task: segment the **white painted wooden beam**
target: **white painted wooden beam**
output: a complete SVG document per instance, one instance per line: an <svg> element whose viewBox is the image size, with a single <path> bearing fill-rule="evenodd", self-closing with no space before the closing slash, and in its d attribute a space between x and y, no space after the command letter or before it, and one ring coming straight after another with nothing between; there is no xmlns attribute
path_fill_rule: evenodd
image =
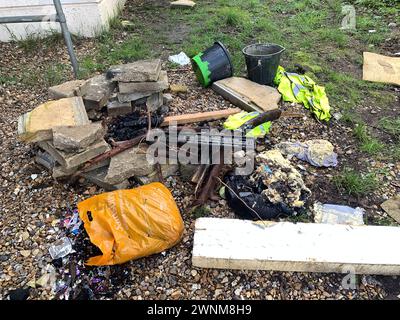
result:
<svg viewBox="0 0 400 320"><path fill-rule="evenodd" d="M235 219L201 218L196 220L192 261L193 266L207 268L268 270L310 272L331 272L346 273L350 270L358 274L383 274L400 275L400 227L372 226L358 226L306 223L274 222L266 222L266 226L259 222Z"/></svg>

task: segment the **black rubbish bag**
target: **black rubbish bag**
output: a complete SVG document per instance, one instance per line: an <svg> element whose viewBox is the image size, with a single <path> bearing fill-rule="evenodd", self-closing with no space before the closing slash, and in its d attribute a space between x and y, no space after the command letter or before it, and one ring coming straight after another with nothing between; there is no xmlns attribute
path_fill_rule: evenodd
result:
<svg viewBox="0 0 400 320"><path fill-rule="evenodd" d="M263 189L261 180L254 184L250 183L248 176L235 175L230 173L225 176L224 181L227 186L225 189L225 196L228 204L235 214L241 218L251 220L264 220L276 218L280 216L286 216L290 215L294 212L282 203L278 204L274 204L267 200L261 193Z"/></svg>

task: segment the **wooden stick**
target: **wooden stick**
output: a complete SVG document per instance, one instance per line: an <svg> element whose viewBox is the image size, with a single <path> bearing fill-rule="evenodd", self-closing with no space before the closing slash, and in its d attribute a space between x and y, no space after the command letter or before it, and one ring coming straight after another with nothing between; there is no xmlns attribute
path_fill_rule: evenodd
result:
<svg viewBox="0 0 400 320"><path fill-rule="evenodd" d="M197 122L217 120L226 118L231 115L236 114L242 111L241 109L237 108L229 108L231 109L217 110L219 111L204 112L188 114L173 116L166 117L161 125L162 126L167 126L173 123L178 124L176 125L182 124L193 123Z"/></svg>

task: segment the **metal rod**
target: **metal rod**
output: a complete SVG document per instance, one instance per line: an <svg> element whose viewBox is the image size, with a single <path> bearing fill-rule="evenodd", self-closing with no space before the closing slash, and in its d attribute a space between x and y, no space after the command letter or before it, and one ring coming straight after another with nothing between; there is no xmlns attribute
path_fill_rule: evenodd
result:
<svg viewBox="0 0 400 320"><path fill-rule="evenodd" d="M67 48L70 58L74 73L76 79L77 77L78 79L78 75L79 69L78 62L73 48L73 44L71 38L66 22L66 19L61 5L60 0L53 0L54 5L57 13L58 18Z"/></svg>

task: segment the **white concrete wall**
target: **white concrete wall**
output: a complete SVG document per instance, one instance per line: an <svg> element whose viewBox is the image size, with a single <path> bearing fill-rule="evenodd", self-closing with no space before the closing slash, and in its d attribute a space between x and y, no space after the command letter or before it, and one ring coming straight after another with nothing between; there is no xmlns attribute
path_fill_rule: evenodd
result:
<svg viewBox="0 0 400 320"><path fill-rule="evenodd" d="M108 28L108 22L118 11L125 4L126 0L61 0L70 33L86 37L93 37L100 33L104 28ZM32 15L50 15L55 14L55 9L52 0L0 0L0 17ZM60 31L59 23L53 22L42 22L39 23L0 24L0 41L7 41L23 39L30 35L44 36L50 32Z"/></svg>

